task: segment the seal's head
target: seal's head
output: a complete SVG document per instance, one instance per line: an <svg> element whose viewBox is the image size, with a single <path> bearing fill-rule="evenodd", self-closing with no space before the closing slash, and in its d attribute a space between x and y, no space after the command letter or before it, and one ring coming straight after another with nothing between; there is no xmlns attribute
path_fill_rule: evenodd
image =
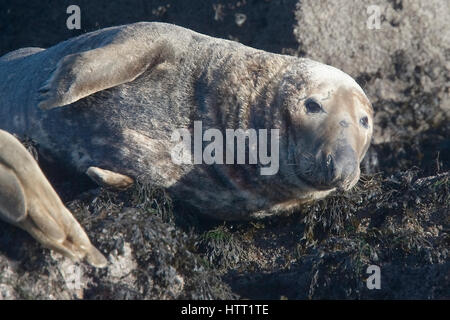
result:
<svg viewBox="0 0 450 320"><path fill-rule="evenodd" d="M348 190L356 184L360 176L360 164L370 144L373 128L373 110L371 104L358 84L349 76L336 68L306 59L298 70L289 70L284 77L282 87L288 127L286 131L288 150L287 166L299 182L311 190L331 190L335 189Z"/></svg>

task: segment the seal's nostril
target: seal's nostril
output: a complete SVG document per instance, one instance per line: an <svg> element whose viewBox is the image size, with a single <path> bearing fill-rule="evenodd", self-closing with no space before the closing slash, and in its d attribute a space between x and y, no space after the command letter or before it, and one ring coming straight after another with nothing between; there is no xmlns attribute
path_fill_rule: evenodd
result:
<svg viewBox="0 0 450 320"><path fill-rule="evenodd" d="M330 180L330 181L334 179L335 171L335 165L333 157L330 153L326 158L325 163L328 176L328 180Z"/></svg>

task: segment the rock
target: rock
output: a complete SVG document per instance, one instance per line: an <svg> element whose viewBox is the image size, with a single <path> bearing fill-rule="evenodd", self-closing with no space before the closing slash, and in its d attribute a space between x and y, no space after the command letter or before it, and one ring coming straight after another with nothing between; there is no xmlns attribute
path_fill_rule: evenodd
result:
<svg viewBox="0 0 450 320"><path fill-rule="evenodd" d="M68 207L84 227L91 238L108 257L108 266L104 269L96 269L82 263L75 263L60 255L43 248L26 234L9 225L0 223L0 288L0 295L5 299L123 299L131 298L150 299L178 299L183 298L206 299L228 299L236 297L218 277L213 270L204 266L199 256L191 252L195 239L175 227L173 222L163 220L164 206L168 207L165 199L150 197L143 200L151 204L158 203L159 210L138 201L143 192L140 188L136 193L115 193L95 190L79 195L76 200L67 203ZM137 202L129 201L134 198ZM159 192L154 192L155 197Z"/></svg>
<svg viewBox="0 0 450 320"><path fill-rule="evenodd" d="M339 2L328 0L305 0L298 3L296 12L297 24L294 31L302 52L309 57L332 65L345 71L358 80L373 103L376 111L374 142L380 144L404 136L410 137L430 129L448 125L450 114L449 76L450 72L450 30L447 25L450 18L450 3L445 0L419 1L406 1L368 0L352 2ZM369 29L377 12L379 12L379 28Z"/></svg>

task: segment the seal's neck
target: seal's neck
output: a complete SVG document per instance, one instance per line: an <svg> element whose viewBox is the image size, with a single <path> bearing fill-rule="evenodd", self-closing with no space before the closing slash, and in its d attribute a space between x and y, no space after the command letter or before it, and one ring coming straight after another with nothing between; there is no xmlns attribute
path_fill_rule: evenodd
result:
<svg viewBox="0 0 450 320"><path fill-rule="evenodd" d="M222 130L229 129L274 129L275 119L280 111L276 102L279 85L281 81L283 72L288 63L286 56L275 56L259 50L255 50L250 53L233 52L217 61L208 64L215 66L214 69L202 74L196 87L203 91L201 95L203 101L197 101L196 120L206 121L208 125Z"/></svg>

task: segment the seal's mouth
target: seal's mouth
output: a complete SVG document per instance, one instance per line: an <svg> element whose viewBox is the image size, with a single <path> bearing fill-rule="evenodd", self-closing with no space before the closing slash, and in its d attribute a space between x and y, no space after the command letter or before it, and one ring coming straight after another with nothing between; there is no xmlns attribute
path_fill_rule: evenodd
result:
<svg viewBox="0 0 450 320"><path fill-rule="evenodd" d="M303 157L303 162L298 163L298 170L296 170L297 177L309 188L320 191L327 191L335 189L342 191L346 191L352 188L359 179L359 162L356 152L348 145L341 145L332 152L328 153L320 152L314 157Z"/></svg>
<svg viewBox="0 0 450 320"><path fill-rule="evenodd" d="M302 176L298 176L301 182L309 188L312 189L319 191L330 191L335 190L341 192L345 192L349 190L356 184L359 179L359 175L356 175L354 179L351 182L337 183L334 185L326 185L311 181L311 180Z"/></svg>
<svg viewBox="0 0 450 320"><path fill-rule="evenodd" d="M301 181L304 184L308 187L312 189L314 189L318 191L328 191L332 190L336 188L335 186L330 186L322 185L316 182L314 182L307 178L301 175L298 175L298 177Z"/></svg>

